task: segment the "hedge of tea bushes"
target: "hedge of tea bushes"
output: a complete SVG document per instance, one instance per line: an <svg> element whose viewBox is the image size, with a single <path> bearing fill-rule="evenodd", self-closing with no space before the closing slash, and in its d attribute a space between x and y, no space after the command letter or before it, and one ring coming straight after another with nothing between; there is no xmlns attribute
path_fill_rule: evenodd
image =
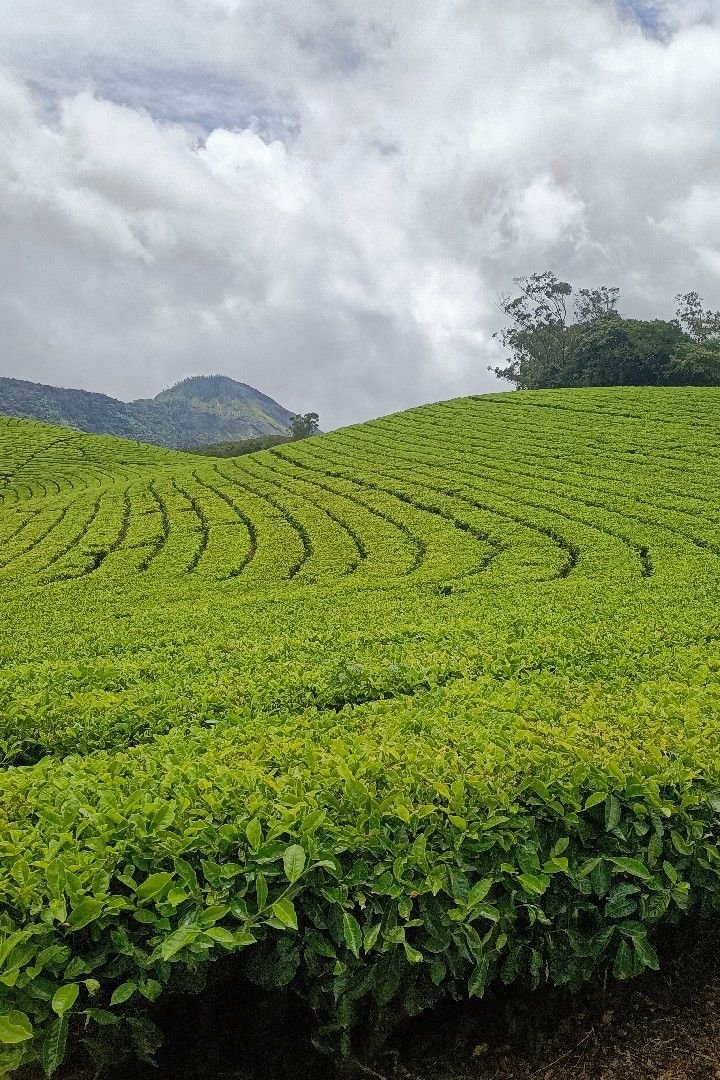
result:
<svg viewBox="0 0 720 1080"><path fill-rule="evenodd" d="M2 783L0 1029L6 1070L39 1056L51 1071L66 1037L91 1025L124 1025L174 981L175 974L238 951L261 955L265 983L302 985L321 1016L346 1033L368 1008L390 1007L395 1015L411 1014L444 994L480 994L492 979L534 978L573 984L609 967L620 978L658 964L651 940L653 928L691 908L715 908L719 867L716 696L697 697L681 741L667 726L684 699L681 686L667 686L650 705L651 683L630 704L645 703L642 723L634 712L619 723L610 700L574 713L538 694L534 714L524 720L501 689L492 700L460 685L410 700L258 720L189 734L171 733L121 753L44 760L31 769L7 770Z"/></svg>
<svg viewBox="0 0 720 1080"><path fill-rule="evenodd" d="M312 1003L332 1045L349 1047L356 1025L382 1026L445 997L479 995L496 981L571 984L610 973L622 979L656 966L655 929L718 904L720 560L720 391L644 388L493 395L434 405L239 459L220 462L8 418L0 428L0 1073L38 1062L52 1076L71 1044L96 1039L112 1054L131 1044L147 1057L157 1041L147 1017L149 1002L213 974L212 961L237 955L246 973L270 986L292 985Z"/></svg>

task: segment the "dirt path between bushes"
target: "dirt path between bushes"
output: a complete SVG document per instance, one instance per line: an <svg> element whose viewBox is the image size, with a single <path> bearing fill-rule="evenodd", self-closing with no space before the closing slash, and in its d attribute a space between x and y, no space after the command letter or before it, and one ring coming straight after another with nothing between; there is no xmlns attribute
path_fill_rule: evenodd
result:
<svg viewBox="0 0 720 1080"><path fill-rule="evenodd" d="M660 947L661 970L626 983L609 982L605 988L585 989L574 994L545 988L531 993L508 987L480 1002L440 1008L409 1023L387 1051L375 1058L338 1065L317 1054L310 1045L308 1013L288 999L278 1008L278 999L244 989L236 998L227 983L199 1006L196 999L172 1006L163 1017L167 1047L159 1052L157 1068L124 1064L102 1075L109 1080L720 1080L720 923L687 929L670 936ZM94 1080L91 1070L74 1067L57 1074L57 1080Z"/></svg>
<svg viewBox="0 0 720 1080"><path fill-rule="evenodd" d="M424 1019L410 1029L395 1058L374 1064L373 1071L356 1070L357 1080L399 1080L720 1080L720 931L717 927L671 941L665 951L661 970L628 983L609 983L604 991L582 992L574 997L543 990L518 1002L510 995L498 1003L500 1015L489 1021L487 1005L465 1007L455 1013L435 1014L433 1028Z"/></svg>

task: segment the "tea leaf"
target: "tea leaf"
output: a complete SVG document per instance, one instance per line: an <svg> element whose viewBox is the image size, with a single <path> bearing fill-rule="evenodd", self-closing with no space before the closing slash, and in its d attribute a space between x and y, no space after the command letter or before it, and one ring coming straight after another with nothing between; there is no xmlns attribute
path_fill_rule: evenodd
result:
<svg viewBox="0 0 720 1080"><path fill-rule="evenodd" d="M117 987L112 994L110 1001L110 1005L115 1005L122 1004L131 998L137 989L137 983L134 981L126 981Z"/></svg>
<svg viewBox="0 0 720 1080"><path fill-rule="evenodd" d="M342 920L343 926L343 932L345 943L348 948L355 957L359 959L362 942L362 931L357 921L351 913L343 912Z"/></svg>
<svg viewBox="0 0 720 1080"><path fill-rule="evenodd" d="M295 930L298 929L297 915L294 906L290 900L286 899L281 899L272 904L271 909L275 917L284 927Z"/></svg>
<svg viewBox="0 0 720 1080"><path fill-rule="evenodd" d="M137 889L136 894L138 900L143 901L156 897L161 894L173 879L173 874L166 872L159 872L149 876Z"/></svg>
<svg viewBox="0 0 720 1080"><path fill-rule="evenodd" d="M0 1015L0 1043L8 1045L19 1044L33 1037L33 1028L26 1014L18 1011L12 1012Z"/></svg>
<svg viewBox="0 0 720 1080"><path fill-rule="evenodd" d="M296 882L301 876L304 869L306 858L304 850L300 845L291 845L285 850L283 858L284 871L287 878L290 883Z"/></svg>
<svg viewBox="0 0 720 1080"><path fill-rule="evenodd" d="M93 922L99 917L103 909L103 903L99 900L89 898L81 901L72 911L68 920L67 926L70 931L76 931L81 929Z"/></svg>
<svg viewBox="0 0 720 1080"><path fill-rule="evenodd" d="M58 988L52 999L51 1006L54 1012L61 1017L73 1007L79 995L79 985L76 983L70 983Z"/></svg>
<svg viewBox="0 0 720 1080"><path fill-rule="evenodd" d="M41 1063L46 1076L51 1078L64 1061L68 1030L68 1019L63 1015L59 1015L55 1021L49 1027L42 1044Z"/></svg>

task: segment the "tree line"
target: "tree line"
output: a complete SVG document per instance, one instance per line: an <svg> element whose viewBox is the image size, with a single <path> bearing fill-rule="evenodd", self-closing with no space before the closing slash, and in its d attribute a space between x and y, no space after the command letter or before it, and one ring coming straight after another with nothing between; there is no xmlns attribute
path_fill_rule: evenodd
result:
<svg viewBox="0 0 720 1080"><path fill-rule="evenodd" d="M304 414L291 414L288 434L272 434L256 436L245 439L221 442L194 448L189 448L189 452L205 456L230 458L256 452L282 444L310 437L319 433L319 416L315 411Z"/></svg>
<svg viewBox="0 0 720 1080"><path fill-rule="evenodd" d="M670 320L642 320L623 317L618 310L620 289L606 285L576 291L550 271L514 278L517 294L501 296L500 305L508 324L494 335L508 351L505 367L490 367L496 375L522 389L620 385L720 385L720 311L705 310L702 297L695 291L676 295L676 316Z"/></svg>

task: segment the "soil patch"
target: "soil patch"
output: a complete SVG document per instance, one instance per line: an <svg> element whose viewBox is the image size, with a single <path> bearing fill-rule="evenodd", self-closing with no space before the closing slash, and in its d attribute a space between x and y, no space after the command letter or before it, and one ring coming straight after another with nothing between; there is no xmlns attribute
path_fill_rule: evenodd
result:
<svg viewBox="0 0 720 1080"><path fill-rule="evenodd" d="M315 1051L309 1038L313 1019L292 996L264 995L253 989L220 982L210 995L167 1002L157 1016L165 1032L165 1044L158 1054L157 1067L123 1064L102 1074L109 1080L720 1080L720 925L715 922L675 931L660 942L661 970L626 983L610 982L604 987L587 988L575 993L545 989L532 992L507 987L482 1001L437 1009L403 1026L387 1049L375 1059L336 1064ZM93 1072L76 1066L63 1071L62 1080L92 1080Z"/></svg>

